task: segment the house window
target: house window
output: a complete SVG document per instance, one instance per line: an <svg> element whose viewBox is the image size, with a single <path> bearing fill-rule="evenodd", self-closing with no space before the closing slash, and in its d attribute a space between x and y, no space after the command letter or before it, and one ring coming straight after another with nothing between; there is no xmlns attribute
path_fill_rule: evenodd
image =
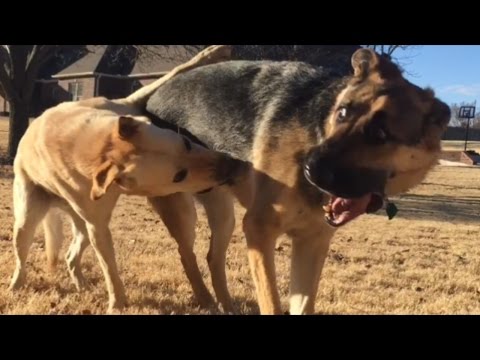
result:
<svg viewBox="0 0 480 360"><path fill-rule="evenodd" d="M68 91L71 95L72 97L72 101L77 101L82 99L83 91L83 84L84 83L75 81L76 82L72 82L68 83Z"/></svg>

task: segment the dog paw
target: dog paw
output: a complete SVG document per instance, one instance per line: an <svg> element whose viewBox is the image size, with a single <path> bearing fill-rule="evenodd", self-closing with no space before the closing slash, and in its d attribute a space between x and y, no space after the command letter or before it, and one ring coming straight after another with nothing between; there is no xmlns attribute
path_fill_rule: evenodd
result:
<svg viewBox="0 0 480 360"><path fill-rule="evenodd" d="M16 291L20 289L24 286L25 282L25 276L17 275L19 276L14 276L9 287L9 291Z"/></svg>
<svg viewBox="0 0 480 360"><path fill-rule="evenodd" d="M78 276L74 278L73 277L72 281L75 287L78 292L81 292L89 290L90 286L90 285L87 281L83 276Z"/></svg>
<svg viewBox="0 0 480 360"><path fill-rule="evenodd" d="M115 299L111 299L109 305L107 312L107 314L112 315L118 315L123 314L124 310L127 305L127 302L125 297L121 296L121 297Z"/></svg>

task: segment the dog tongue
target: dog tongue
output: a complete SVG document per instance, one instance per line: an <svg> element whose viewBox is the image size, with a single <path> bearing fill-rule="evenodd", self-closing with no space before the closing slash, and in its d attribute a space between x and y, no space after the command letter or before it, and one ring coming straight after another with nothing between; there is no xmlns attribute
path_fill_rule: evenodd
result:
<svg viewBox="0 0 480 360"><path fill-rule="evenodd" d="M345 224L351 221L361 215L367 212L369 205L372 200L372 194L368 194L364 196L356 199L335 198L332 204L332 211L333 217L332 221L336 226L340 226Z"/></svg>

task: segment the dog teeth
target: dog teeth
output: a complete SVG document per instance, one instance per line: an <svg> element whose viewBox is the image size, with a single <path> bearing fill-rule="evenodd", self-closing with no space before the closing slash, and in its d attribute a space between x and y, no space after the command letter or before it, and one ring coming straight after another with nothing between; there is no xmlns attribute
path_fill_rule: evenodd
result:
<svg viewBox="0 0 480 360"><path fill-rule="evenodd" d="M333 213L333 210L331 202L330 204L322 206L325 213L325 218L330 221L334 221L333 220L335 217Z"/></svg>
<svg viewBox="0 0 480 360"><path fill-rule="evenodd" d="M337 225L335 223L333 215L331 214L326 213L324 218L327 223L328 224L333 227L337 227Z"/></svg>

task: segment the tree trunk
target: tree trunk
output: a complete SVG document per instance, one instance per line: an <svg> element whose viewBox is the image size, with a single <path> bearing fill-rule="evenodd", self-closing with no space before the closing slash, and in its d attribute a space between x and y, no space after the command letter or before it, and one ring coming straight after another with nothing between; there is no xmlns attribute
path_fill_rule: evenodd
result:
<svg viewBox="0 0 480 360"><path fill-rule="evenodd" d="M47 60L53 56L56 45L10 45L0 47L4 51L0 53L3 60L0 67L0 81L5 93L6 98L10 104L10 120L8 153L9 161L12 163L16 155L18 146L29 125L30 105L37 75L40 68Z"/></svg>
<svg viewBox="0 0 480 360"><path fill-rule="evenodd" d="M29 103L20 101L19 100L10 102L9 140L9 144L8 151L9 161L12 162L16 155L19 142L25 133L29 125Z"/></svg>

